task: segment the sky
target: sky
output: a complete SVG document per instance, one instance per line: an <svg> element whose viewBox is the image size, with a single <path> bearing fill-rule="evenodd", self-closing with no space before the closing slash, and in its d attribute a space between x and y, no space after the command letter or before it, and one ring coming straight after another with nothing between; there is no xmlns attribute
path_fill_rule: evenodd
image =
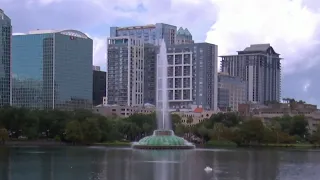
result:
<svg viewBox="0 0 320 180"><path fill-rule="evenodd" d="M218 45L219 55L236 54L237 50L242 50L251 44L270 43L277 53L281 54L282 59L282 98L293 98L320 105L320 83L316 80L320 80L320 0L314 0L163 0L159 1L153 0L0 0L0 8L12 19L13 33L25 33L31 30L40 29L76 29L88 34L94 41L94 65L99 65L105 70L106 39L109 35L109 26L126 26L159 23L167 23L188 28L196 42L208 42Z"/></svg>

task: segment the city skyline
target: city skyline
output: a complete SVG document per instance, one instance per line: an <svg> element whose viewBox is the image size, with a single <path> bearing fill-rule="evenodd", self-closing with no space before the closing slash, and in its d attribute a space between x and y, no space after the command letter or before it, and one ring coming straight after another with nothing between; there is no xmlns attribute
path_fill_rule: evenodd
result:
<svg viewBox="0 0 320 180"><path fill-rule="evenodd" d="M180 2L185 9L177 14L173 14L176 7L180 6L174 0L168 1L168 5L160 5L156 2L147 2L139 3L135 1L124 6L119 3L115 3L96 1L100 6L90 1L82 0L82 3L74 4L70 1L61 0L57 1L26 1L18 5L13 3L13 1L3 1L1 8L12 18L13 33L22 33L37 29L65 29L70 28L79 30L87 33L94 39L94 64L99 65L103 67L105 48L104 43L109 33L109 27L114 26L141 25L160 22L177 25L188 29L194 36L196 42L205 41L219 45L219 55L224 55L235 52L244 48L251 44L260 43L269 43L281 54L284 59L282 89L282 97L291 97L304 100L311 103L319 104L318 85L315 83L319 76L316 72L319 67L317 60L319 56L315 50L318 45L312 39L317 40L318 13L315 9L320 6L313 1L305 1L301 2L285 0L281 1L274 1L274 3L279 3L279 7L272 6L273 1L263 5L263 1L257 1L251 2L251 7L246 8L244 5L231 1L227 3L217 2L214 4L205 0L200 3L195 3L192 1ZM227 9L232 3L236 3L238 8L238 18L231 19L233 12ZM96 12L84 17L78 15L79 9L85 9L90 12ZM268 22L280 16L282 17L277 19L277 28L271 28ZM258 14L262 16L261 21L257 18L252 19L246 11ZM155 17L155 13L160 13L162 9L163 15L159 17ZM209 28L215 23L215 31ZM293 13L284 15L282 11L286 12L289 11ZM273 10L273 15L268 15L269 10ZM109 16L101 16L108 12ZM255 23L247 23L249 19ZM286 23L294 21L294 25ZM201 10L202 14L195 14ZM56 21L57 18L65 20ZM227 53L222 53L225 48ZM236 23L242 19L242 23ZM304 6L306 9L302 10ZM41 20L45 18L48 20Z"/></svg>

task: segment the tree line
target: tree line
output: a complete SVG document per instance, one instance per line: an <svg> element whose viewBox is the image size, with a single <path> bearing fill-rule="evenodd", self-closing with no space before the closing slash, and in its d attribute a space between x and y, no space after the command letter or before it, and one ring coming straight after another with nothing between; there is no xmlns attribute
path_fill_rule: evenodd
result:
<svg viewBox="0 0 320 180"><path fill-rule="evenodd" d="M263 122L260 118L254 117L242 117L235 113L219 113L213 115L209 118L201 123L198 124L194 127L190 127L193 129L193 133L202 138L204 142L211 140L235 142L238 145L246 145L269 144L284 144L307 143L320 144L320 125L314 133L310 134L308 123L306 118L302 115L292 116L286 115L269 119Z"/></svg>
<svg viewBox="0 0 320 180"><path fill-rule="evenodd" d="M41 139L52 139L65 142L87 144L102 142L127 141L137 141L144 137L152 134L157 127L155 114L135 114L129 117L124 118L114 117L105 117L88 110L62 111L56 110L31 110L23 108L6 107L0 109L0 139L3 143L7 140L20 139L36 140ZM292 143L303 142L320 143L320 127L316 132L311 135L308 130L308 124L304 116L293 116L295 117L286 116L270 119L268 123L263 123L259 118L245 118L234 112L218 113L213 115L199 124L193 125L192 117L189 117L186 124L182 123L181 117L175 114L171 115L173 129L178 136L182 136L193 142L200 143L205 143L212 140L219 141L228 141L233 142L239 145L248 144L271 143Z"/></svg>

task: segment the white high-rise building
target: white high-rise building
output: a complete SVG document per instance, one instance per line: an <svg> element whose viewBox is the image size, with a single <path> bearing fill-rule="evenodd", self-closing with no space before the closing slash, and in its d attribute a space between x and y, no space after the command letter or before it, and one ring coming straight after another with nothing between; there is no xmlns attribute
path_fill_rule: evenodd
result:
<svg viewBox="0 0 320 180"><path fill-rule="evenodd" d="M132 106L139 106L143 105L144 86L144 43L142 39L133 37L125 36L120 37L116 37L108 38L107 45L108 46L107 51L107 104L114 104Z"/></svg>
<svg viewBox="0 0 320 180"><path fill-rule="evenodd" d="M209 110L217 110L218 95L217 66L217 59L218 49L217 45L206 43L195 43L191 44L178 44L167 46L168 74L168 95L169 107L173 109L180 109L194 107L200 107Z"/></svg>

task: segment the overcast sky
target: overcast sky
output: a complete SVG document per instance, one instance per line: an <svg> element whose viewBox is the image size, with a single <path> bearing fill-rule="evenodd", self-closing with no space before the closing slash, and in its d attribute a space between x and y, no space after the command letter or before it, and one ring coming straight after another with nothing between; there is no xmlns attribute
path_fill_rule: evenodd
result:
<svg viewBox="0 0 320 180"><path fill-rule="evenodd" d="M237 50L242 50L251 44L258 43L270 43L283 59L282 64L282 97L291 97L320 105L320 28L320 0L314 0L0 0L0 8L4 10L7 15L11 17L14 33L23 33L37 29L76 29L88 34L94 41L94 65L100 65L105 70L105 53L106 49L105 42L108 35L110 26L144 25L159 22L167 23L188 28L193 35L196 42L205 41L219 45L219 55L235 54Z"/></svg>

